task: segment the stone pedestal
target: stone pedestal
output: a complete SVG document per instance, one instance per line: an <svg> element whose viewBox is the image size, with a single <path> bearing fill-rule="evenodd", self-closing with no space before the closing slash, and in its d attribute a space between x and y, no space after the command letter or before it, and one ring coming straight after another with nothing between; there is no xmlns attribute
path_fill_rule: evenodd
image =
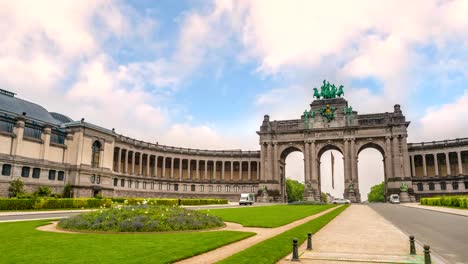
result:
<svg viewBox="0 0 468 264"><path fill-rule="evenodd" d="M401 203L410 202L411 202L411 200L407 191L401 191L399 195L400 201Z"/></svg>
<svg viewBox="0 0 468 264"><path fill-rule="evenodd" d="M267 196L259 196L261 197L257 197L257 202L262 203L269 203L271 199L271 197Z"/></svg>
<svg viewBox="0 0 468 264"><path fill-rule="evenodd" d="M344 194L344 198L347 199L348 199L353 203L354 203L358 202L358 198L357 198L355 193L354 190L350 190Z"/></svg>

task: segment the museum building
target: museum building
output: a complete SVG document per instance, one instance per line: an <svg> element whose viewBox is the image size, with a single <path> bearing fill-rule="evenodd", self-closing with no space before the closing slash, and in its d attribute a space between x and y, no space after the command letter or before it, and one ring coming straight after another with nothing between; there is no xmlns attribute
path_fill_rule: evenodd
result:
<svg viewBox="0 0 468 264"><path fill-rule="evenodd" d="M18 98L14 93L0 89L0 197L7 197L10 181L19 178L23 180L28 191L32 191L41 186L49 186L57 193L61 193L66 183L71 184L73 197L91 197L99 195L106 197L161 197L224 198L234 201L238 200L240 193L256 193L265 186L279 194L273 201L284 201L286 197L284 179L284 160L288 153L295 150L302 151L310 163L305 164L307 185L309 175L312 184L314 163L320 159L320 149L315 150L315 142L322 144L325 150L331 144L327 134L330 129L347 131L353 127L366 126L364 120L371 115L359 115L355 112L354 120L340 128L339 121L343 114L337 114L336 119L326 122L338 122L334 127L323 121L317 121L322 127L313 128L304 122L306 115L295 121L270 121L267 115L259 130L261 151L191 149L146 142L118 134L114 130L101 127L81 120L75 121L63 114L50 112L40 105ZM409 193L414 199L424 196L468 193L468 139L459 139L420 143L407 143L400 134L393 147L400 148L400 152L383 153L384 159L392 154L393 170L386 169L385 180L387 184L405 182L409 184ZM360 140L370 142L374 140L368 136L356 134L352 138L339 136L340 142L336 148L357 161L359 148L345 147ZM302 136L298 139L284 140L273 130L281 127L282 122L296 123L295 133ZM347 103L343 98L314 101L333 105ZM311 186L309 199L319 199L320 187L319 183L314 191ZM348 176L351 183L358 180L357 169ZM400 118L399 105L392 114ZM396 192L396 188L386 188L387 194ZM400 175L396 175L396 167L401 165ZM404 119L398 126L410 125ZM361 201L357 194L355 201ZM292 150L293 143L298 146ZM350 171L354 163L350 162ZM350 193L345 190L345 197Z"/></svg>

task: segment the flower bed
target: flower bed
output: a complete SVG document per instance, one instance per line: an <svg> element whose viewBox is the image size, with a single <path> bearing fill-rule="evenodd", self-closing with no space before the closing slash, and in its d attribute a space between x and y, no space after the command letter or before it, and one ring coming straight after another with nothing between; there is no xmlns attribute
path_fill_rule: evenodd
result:
<svg viewBox="0 0 468 264"><path fill-rule="evenodd" d="M218 227L222 227L224 224L222 220L215 216L174 206L156 206L145 204L130 206L121 206L109 209L100 210L93 212L85 213L72 217L60 220L58 226L65 229L114 232L152 232L207 229Z"/></svg>
<svg viewBox="0 0 468 264"><path fill-rule="evenodd" d="M229 200L225 199L209 199L183 198L179 199L175 198L148 198L150 199L142 198L112 198L112 201L116 203L123 203L129 205L135 205L142 204L143 201L147 201L154 205L164 205L168 206L179 205L199 205L222 204L227 204Z"/></svg>
<svg viewBox="0 0 468 264"><path fill-rule="evenodd" d="M455 207L462 208L468 208L468 196L440 196L442 197L421 198L421 200L420 201L422 205L441 206Z"/></svg>

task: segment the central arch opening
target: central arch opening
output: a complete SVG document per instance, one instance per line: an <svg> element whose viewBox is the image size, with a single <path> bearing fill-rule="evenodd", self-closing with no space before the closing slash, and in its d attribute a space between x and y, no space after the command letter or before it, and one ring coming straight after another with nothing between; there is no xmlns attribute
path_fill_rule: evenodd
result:
<svg viewBox="0 0 468 264"><path fill-rule="evenodd" d="M359 189L361 197L361 201L365 201L368 200L368 195L372 187L380 184L385 181L384 164L384 150L379 145L372 143L368 143L361 148L358 153L358 165L359 185ZM385 185L383 189L385 191ZM377 191L380 188L376 188Z"/></svg>
<svg viewBox="0 0 468 264"><path fill-rule="evenodd" d="M327 202L331 202L330 200L334 198L343 198L345 186L344 173L344 166L343 155L337 148L331 147L321 154L320 159L320 186L321 192L327 195Z"/></svg>
<svg viewBox="0 0 468 264"><path fill-rule="evenodd" d="M283 168L286 188L286 192L288 197L288 202L291 202L303 200L304 190L305 175L304 166L304 156L301 150L297 148L293 147L289 147L282 152L281 157L281 167Z"/></svg>

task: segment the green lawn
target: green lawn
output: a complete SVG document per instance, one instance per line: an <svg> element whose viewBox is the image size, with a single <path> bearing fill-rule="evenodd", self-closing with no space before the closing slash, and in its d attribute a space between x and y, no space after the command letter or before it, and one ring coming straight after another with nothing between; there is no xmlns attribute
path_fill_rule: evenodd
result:
<svg viewBox="0 0 468 264"><path fill-rule="evenodd" d="M37 221L6 223L0 223L0 263L169 263L203 253L253 235L253 233L227 231L205 232L192 232L157 234L69 234L45 232L36 230L35 228L51 221L41 220Z"/></svg>
<svg viewBox="0 0 468 264"><path fill-rule="evenodd" d="M293 238L298 238L300 244L306 240L308 231L309 232L315 233L332 220L350 205L344 205L326 214L297 227L284 232L278 235L253 246L217 263L228 264L255 263L275 263L292 252L292 242Z"/></svg>
<svg viewBox="0 0 468 264"><path fill-rule="evenodd" d="M306 217L326 210L334 206L335 205L275 205L273 206L243 207L244 208L231 208L211 210L207 210L204 212L215 215L221 218L225 221L238 223L248 227L269 227L269 228L281 226Z"/></svg>

